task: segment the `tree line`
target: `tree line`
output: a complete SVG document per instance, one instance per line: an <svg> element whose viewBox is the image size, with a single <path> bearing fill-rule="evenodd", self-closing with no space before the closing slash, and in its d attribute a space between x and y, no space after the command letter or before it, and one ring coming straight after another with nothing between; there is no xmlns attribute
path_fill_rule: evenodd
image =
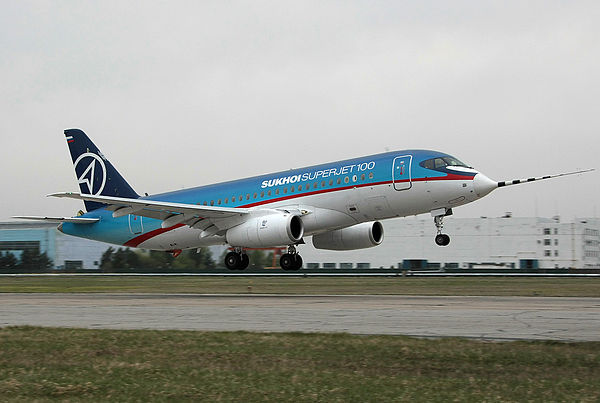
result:
<svg viewBox="0 0 600 403"><path fill-rule="evenodd" d="M46 272L52 269L53 265L52 261L45 252L41 253L36 249L27 249L22 251L19 258L11 252L0 252L0 271L10 273L39 273Z"/></svg>
<svg viewBox="0 0 600 403"><path fill-rule="evenodd" d="M189 272L210 270L223 267L224 257L228 250L224 251L221 257L215 260L210 249L205 247L183 251L178 257L174 258L171 254L160 251L134 250L127 248L116 248L110 247L102 254L99 264L100 272L133 272L137 271L156 272ZM0 252L0 272L9 273L26 273L65 272L73 270L54 270L54 264L45 252L41 253L35 249L23 250L19 257L11 252ZM273 266L273 253L260 250L247 251L250 261L250 268L260 269Z"/></svg>
<svg viewBox="0 0 600 403"><path fill-rule="evenodd" d="M139 270L158 271L203 271L218 268L224 268L223 263L225 254L230 251L225 250L219 259L215 260L211 251L208 247L202 247L198 249L194 249L184 250L179 256L175 257L170 253L159 251L134 250L127 248L117 248L109 247L102 255L100 263L100 269L104 272L118 272ZM261 250L247 251L250 261L249 268L254 268L261 269L272 265L273 253L266 253Z"/></svg>

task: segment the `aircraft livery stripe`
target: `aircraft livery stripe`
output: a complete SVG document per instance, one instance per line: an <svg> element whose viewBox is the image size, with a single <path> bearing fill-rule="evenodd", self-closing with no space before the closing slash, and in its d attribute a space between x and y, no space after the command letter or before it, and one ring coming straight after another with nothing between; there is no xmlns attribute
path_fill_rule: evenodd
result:
<svg viewBox="0 0 600 403"><path fill-rule="evenodd" d="M358 184L354 184L343 187L317 190L311 192L288 194L290 195L272 199L264 200L239 206L241 208L247 208L274 203L286 200L314 195L359 188L373 186L390 185L394 183L394 181L389 180L387 181L377 182ZM159 228L131 239L124 244L124 246L135 247L148 240L163 233L167 232L185 225L180 223L171 227L165 228ZM468 180L474 178L461 175L448 175L443 177L419 178L413 178L412 182L438 181L447 180ZM409 182L409 179L395 181L395 183Z"/></svg>
<svg viewBox="0 0 600 403"><path fill-rule="evenodd" d="M167 228L159 228L131 239L124 244L124 246L132 247L136 247L142 243L156 236L180 227L184 226L186 224L177 224Z"/></svg>
<svg viewBox="0 0 600 403"><path fill-rule="evenodd" d="M394 182L390 180L387 181L358 184L349 185L344 187L340 187L327 189L323 189L309 192L288 194L290 195L272 199L264 200L239 206L241 208L248 208L292 199L302 197L333 192L346 190L354 188L359 188L373 186L377 186L389 184L393 184ZM444 177L422 178L413 178L412 182L438 181L445 180L471 180L474 178L460 175L448 175ZM394 183L405 183L410 181L407 179L405 180L398 180Z"/></svg>

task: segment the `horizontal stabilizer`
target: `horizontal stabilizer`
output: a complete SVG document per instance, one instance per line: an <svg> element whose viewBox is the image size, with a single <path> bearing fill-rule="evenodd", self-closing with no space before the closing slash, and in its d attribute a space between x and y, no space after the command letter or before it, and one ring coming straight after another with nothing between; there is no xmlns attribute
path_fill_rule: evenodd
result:
<svg viewBox="0 0 600 403"><path fill-rule="evenodd" d="M19 219L32 220L45 221L49 222L58 223L68 222L78 224L91 224L99 221L99 218L70 217L60 217L38 216L14 216L11 218Z"/></svg>
<svg viewBox="0 0 600 403"><path fill-rule="evenodd" d="M523 179L518 179L510 181L504 181L498 182L498 187L503 187L512 185L525 183L554 178L572 175L585 173L594 171L596 169L586 169L588 170L583 170L571 172L545 176L539 177L534 177Z"/></svg>

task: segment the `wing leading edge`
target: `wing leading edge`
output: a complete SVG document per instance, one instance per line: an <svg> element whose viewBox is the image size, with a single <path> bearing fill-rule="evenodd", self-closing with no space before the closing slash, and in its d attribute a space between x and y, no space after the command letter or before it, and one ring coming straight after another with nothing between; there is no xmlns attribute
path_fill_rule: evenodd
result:
<svg viewBox="0 0 600 403"><path fill-rule="evenodd" d="M162 227L167 228L179 224L184 224L194 228L198 228L204 230L211 226L213 222L232 218L245 216L250 213L250 209L208 206L180 203L167 202L144 199L136 199L108 196L90 195L73 192L63 192L47 195L52 197L69 198L96 202L108 205L107 210L113 211L112 215L115 218L131 214L162 220Z"/></svg>

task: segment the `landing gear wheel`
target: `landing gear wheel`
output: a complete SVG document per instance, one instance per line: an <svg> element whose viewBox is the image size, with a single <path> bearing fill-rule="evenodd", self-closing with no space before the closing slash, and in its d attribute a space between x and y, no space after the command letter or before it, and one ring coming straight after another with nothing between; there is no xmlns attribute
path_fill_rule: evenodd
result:
<svg viewBox="0 0 600 403"><path fill-rule="evenodd" d="M249 265L249 258L247 254L245 253L244 252L241 256L241 259L240 264L238 268L238 270L242 270L246 269Z"/></svg>
<svg viewBox="0 0 600 403"><path fill-rule="evenodd" d="M302 267L303 261L300 255L291 253L286 253L281 256L280 261L280 265L283 270L288 271L297 271Z"/></svg>
<svg viewBox="0 0 600 403"><path fill-rule="evenodd" d="M435 243L439 246L446 246L450 243L450 239L449 235L445 234L438 234L435 238Z"/></svg>
<svg viewBox="0 0 600 403"><path fill-rule="evenodd" d="M230 270L238 270L242 261L242 258L240 254L235 252L230 252L225 256L224 263L225 261L225 266Z"/></svg>
<svg viewBox="0 0 600 403"><path fill-rule="evenodd" d="M295 257L295 262L292 269L290 270L296 271L302 268L303 262L303 261L300 255L296 254Z"/></svg>
<svg viewBox="0 0 600 403"><path fill-rule="evenodd" d="M294 266L295 262L294 255L293 255L289 253L286 253L281 256L280 261L280 265L283 270L287 271L291 270Z"/></svg>

